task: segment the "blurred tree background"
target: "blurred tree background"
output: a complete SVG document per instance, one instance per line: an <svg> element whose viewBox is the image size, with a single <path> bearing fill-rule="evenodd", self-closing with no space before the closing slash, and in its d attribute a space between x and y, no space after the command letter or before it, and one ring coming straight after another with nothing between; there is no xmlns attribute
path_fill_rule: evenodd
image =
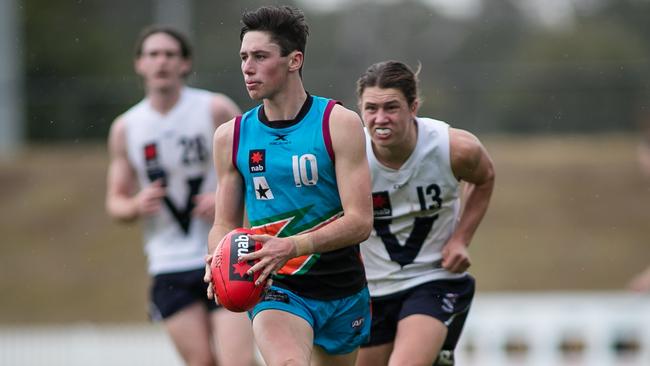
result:
<svg viewBox="0 0 650 366"><path fill-rule="evenodd" d="M448 121L458 127L480 132L535 133L633 131L647 114L650 42L650 2L642 0L566 0L563 10L545 17L532 5L540 1L500 0L475 0L475 9L456 16L448 16L424 0L337 2L331 9L319 10L305 0L295 4L305 10L311 29L306 56L305 81L310 92L339 98L348 106L355 107L354 80L372 63L387 59L399 59L416 68L421 64L422 114ZM144 25L154 22L155 1L113 1L83 0L54 2L42 0L22 0L21 4L25 37L27 141L105 139L111 120L143 96L140 85L132 70L132 46L139 31ZM227 93L243 107L253 106L243 88L238 59L240 16L243 11L268 2L246 1L186 1L192 15L190 34L195 46L195 68L189 84Z"/></svg>

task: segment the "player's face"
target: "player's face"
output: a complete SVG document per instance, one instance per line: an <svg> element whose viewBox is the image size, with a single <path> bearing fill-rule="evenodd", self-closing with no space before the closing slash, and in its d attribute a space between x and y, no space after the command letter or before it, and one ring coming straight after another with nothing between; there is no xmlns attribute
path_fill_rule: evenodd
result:
<svg viewBox="0 0 650 366"><path fill-rule="evenodd" d="M191 65L190 61L182 57L180 45L177 40L165 33L154 33L145 39L143 43L141 56L136 59L135 64L136 72L143 78L148 89L155 89L162 90L180 87L183 83L183 77L190 71Z"/></svg>
<svg viewBox="0 0 650 366"><path fill-rule="evenodd" d="M361 97L360 106L364 123L375 145L387 147L411 143L416 133L416 127L413 122L417 112L417 101L410 107L404 95L399 89L391 88L384 89L377 87L367 87L364 91Z"/></svg>
<svg viewBox="0 0 650 366"><path fill-rule="evenodd" d="M289 56L282 57L280 46L273 42L269 33L260 31L250 31L243 36L240 50L241 68L244 77L245 85L250 97L255 101L271 98L282 89L286 82L289 72Z"/></svg>

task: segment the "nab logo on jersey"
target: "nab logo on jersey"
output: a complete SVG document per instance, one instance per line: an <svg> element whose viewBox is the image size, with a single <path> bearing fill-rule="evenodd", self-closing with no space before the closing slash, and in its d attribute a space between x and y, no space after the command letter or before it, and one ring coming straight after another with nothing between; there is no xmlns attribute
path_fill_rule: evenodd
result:
<svg viewBox="0 0 650 366"><path fill-rule="evenodd" d="M246 234L241 234L231 236L230 255L230 263L232 263L229 273L229 281L244 281L253 282L253 276L248 275L247 272L252 266L250 262L240 262L238 261L241 256L254 252L254 247L255 243L251 241L250 237Z"/></svg>
<svg viewBox="0 0 650 366"><path fill-rule="evenodd" d="M389 196L388 191L382 191L380 192L373 192L372 194L374 217L385 217L392 216L392 209Z"/></svg>
<svg viewBox="0 0 650 366"><path fill-rule="evenodd" d="M259 150L249 150L249 167L250 173L261 173L265 172L265 149L261 149Z"/></svg>

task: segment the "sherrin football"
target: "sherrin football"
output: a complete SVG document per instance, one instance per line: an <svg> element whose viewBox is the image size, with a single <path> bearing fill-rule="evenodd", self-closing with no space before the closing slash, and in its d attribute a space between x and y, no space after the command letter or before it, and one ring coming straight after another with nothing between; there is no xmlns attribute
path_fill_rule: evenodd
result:
<svg viewBox="0 0 650 366"><path fill-rule="evenodd" d="M243 312L249 310L260 301L266 285L255 286L255 282L259 276L259 271L250 276L246 272L254 265L253 261L239 262L239 257L261 249L262 243L251 239L252 231L244 228L237 228L225 235L220 243L217 251L213 257L211 264L212 284L219 303L227 309L234 312Z"/></svg>

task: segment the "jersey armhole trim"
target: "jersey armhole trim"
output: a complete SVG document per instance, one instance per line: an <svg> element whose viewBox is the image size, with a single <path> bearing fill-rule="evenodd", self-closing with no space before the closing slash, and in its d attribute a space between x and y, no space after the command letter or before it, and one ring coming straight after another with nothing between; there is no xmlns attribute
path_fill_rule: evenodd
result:
<svg viewBox="0 0 650 366"><path fill-rule="evenodd" d="M335 158L330 131L330 116L333 109L336 104L341 104L341 102L334 100L329 100L324 112L322 124L322 130L325 146L330 157L333 162L335 162Z"/></svg>
<svg viewBox="0 0 650 366"><path fill-rule="evenodd" d="M240 115L236 117L234 124L233 138L232 151L232 158L231 156L233 166L236 170L237 168L237 157L240 139L240 132L242 116Z"/></svg>

